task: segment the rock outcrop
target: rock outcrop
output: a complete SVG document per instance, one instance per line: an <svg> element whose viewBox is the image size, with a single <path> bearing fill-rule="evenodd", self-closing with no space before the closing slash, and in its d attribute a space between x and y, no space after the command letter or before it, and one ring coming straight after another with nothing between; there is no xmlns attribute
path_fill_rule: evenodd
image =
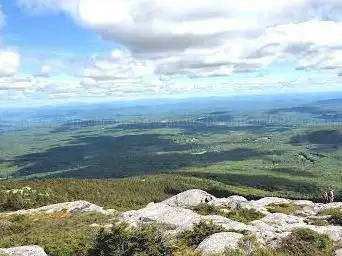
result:
<svg viewBox="0 0 342 256"><path fill-rule="evenodd" d="M225 217L218 215L209 215L207 216L201 216L201 220L212 222L213 224L221 226L224 228L228 230L245 231L249 231L253 230L254 232L254 228L243 223L231 220Z"/></svg>
<svg viewBox="0 0 342 256"><path fill-rule="evenodd" d="M342 256L342 249L340 249L335 252L335 256Z"/></svg>
<svg viewBox="0 0 342 256"><path fill-rule="evenodd" d="M33 245L31 246L13 247L14 248L1 249L0 247L0 254L4 254L14 256L47 256L47 255L44 250L41 247Z"/></svg>
<svg viewBox="0 0 342 256"><path fill-rule="evenodd" d="M294 229L303 228L307 228L322 234L327 234L335 241L342 241L342 226L315 226L308 223L307 218L318 218L323 219L327 217L316 215L327 209L342 207L342 203L321 204L312 202L307 200L292 200L274 197L268 197L257 200L248 201L246 198L239 196L232 196L225 198L217 198L204 191L198 190L189 190L170 198L160 203L150 203L145 208L135 211L125 212L121 214L120 219L134 226L140 223L149 223L153 222L170 226L171 233L187 230L200 221L209 221L228 230L232 230L246 234L255 236L261 245L276 247L282 239L290 234ZM210 215L204 216L190 210L201 204L207 204L217 207L226 212L239 208L256 210L266 215L263 218L249 222L247 224L235 221L220 215ZM233 248L228 241L226 235L218 236L221 240L214 241L216 236L211 237L198 249L206 253L216 249L212 247L217 245L217 250L221 250L224 243ZM292 214L276 213L270 213L267 208L270 205L285 205L290 204L299 206L301 210ZM212 243L211 247L207 244Z"/></svg>
<svg viewBox="0 0 342 256"><path fill-rule="evenodd" d="M215 197L204 191L197 189L193 189L181 193L163 201L162 203L173 207L192 208L197 206L203 203L208 203L213 200L215 199Z"/></svg>
<svg viewBox="0 0 342 256"><path fill-rule="evenodd" d="M65 211L71 213L99 213L109 215L115 214L116 211L111 209L109 210L105 210L101 207L86 201L75 201L73 202L68 202L56 204L54 204L33 209L22 210L11 212L3 213L6 215L25 215L38 214L47 213L45 214L60 212Z"/></svg>
<svg viewBox="0 0 342 256"><path fill-rule="evenodd" d="M201 242L197 248L197 251L201 253L203 255L208 255L224 253L226 249L237 249L240 241L243 237L243 235L238 233L230 232L220 232L222 233L217 233L212 235L208 237L203 241Z"/></svg>
<svg viewBox="0 0 342 256"><path fill-rule="evenodd" d="M247 202L249 201L245 198L241 196L238 196L234 195L236 196L231 196L227 198L215 198L207 204L212 205L219 207L224 207L235 208L241 205L241 203Z"/></svg>
<svg viewBox="0 0 342 256"><path fill-rule="evenodd" d="M165 234L172 236L182 231L191 229L193 225L202 221L209 221L216 225L223 227L227 232L216 233L203 240L197 248L197 251L204 255L215 253L221 253L226 249L232 249L236 248L243 237L247 235L253 235L261 245L274 248L278 246L283 238L291 234L295 229L302 228L307 228L322 234L329 235L335 242L342 243L342 226L334 225L328 225L327 221L329 217L323 215L325 210L336 208L342 209L342 203L330 203L328 204L316 203L306 200L292 200L274 197L268 197L257 200L248 201L246 198L239 196L232 196L225 198L217 198L202 190L192 189L179 194L159 203L150 203L144 208L137 210L124 212L119 215L119 220L127 223L131 226L137 226L142 223L155 223L163 225L166 229ZM36 209L22 210L3 214L11 215L20 214L46 214L65 211L71 213L98 213L110 215L117 212L113 210L106 210L101 207L85 201L77 201L45 206ZM240 222L227 218L225 214L232 210L249 209L263 213L265 217L245 223ZM43 249L37 246L27 246L7 249L0 249L0 253L5 253L10 255L41 256L46 255ZM221 210L222 215L202 215L196 212L195 208L202 204L207 204L221 209L214 213L219 214ZM277 213L268 211L268 206L273 205L281 205L280 208L287 204L293 206L294 212L284 213ZM103 227L107 229L111 227L111 223L99 225L95 223L90 226L96 228ZM321 221L326 221L324 226L313 225ZM342 255L341 250L337 250L336 255Z"/></svg>
<svg viewBox="0 0 342 256"><path fill-rule="evenodd" d="M195 222L200 222L201 216L191 210L178 207L173 207L168 205L164 203L149 203L145 208L135 211L129 211L121 214L120 219L126 222L133 226L135 226L141 223L146 223L155 222L173 227L173 229L182 230L186 230L190 228Z"/></svg>

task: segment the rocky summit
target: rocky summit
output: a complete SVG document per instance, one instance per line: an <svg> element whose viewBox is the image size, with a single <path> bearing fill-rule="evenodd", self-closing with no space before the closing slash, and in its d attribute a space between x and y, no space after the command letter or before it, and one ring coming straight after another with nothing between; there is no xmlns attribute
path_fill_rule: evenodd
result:
<svg viewBox="0 0 342 256"><path fill-rule="evenodd" d="M47 256L47 255L41 247L37 246L24 246L20 247L17 247L5 249L0 249L0 254L18 256Z"/></svg>
<svg viewBox="0 0 342 256"><path fill-rule="evenodd" d="M167 228L166 234L170 236L189 230L196 224L202 221L210 222L227 230L213 234L207 237L197 246L196 251L203 255L209 255L213 253L222 253L227 249L235 249L246 236L254 236L258 243L265 247L276 248L282 239L290 235L294 230L303 228L312 230L318 233L327 235L337 244L342 241L342 226L334 222L330 213L332 209L338 212L342 210L342 203L331 203L327 204L317 203L305 200L294 200L272 197L263 198L249 201L245 198L240 196L232 196L225 198L218 198L201 190L189 190L158 203L151 203L142 209L118 213L114 210L105 210L101 207L87 202L81 201L46 206L40 208L6 213L6 215L47 213L61 211L84 213L94 212L104 214L117 214L119 221L127 223L131 227L136 227L141 224L153 223L162 225ZM0 249L0 253L9 255L28 256L37 256L46 255L41 247L33 246L25 246L14 248ZM236 211L253 213L256 219L238 219L233 215ZM336 250L336 255L341 255L341 250Z"/></svg>

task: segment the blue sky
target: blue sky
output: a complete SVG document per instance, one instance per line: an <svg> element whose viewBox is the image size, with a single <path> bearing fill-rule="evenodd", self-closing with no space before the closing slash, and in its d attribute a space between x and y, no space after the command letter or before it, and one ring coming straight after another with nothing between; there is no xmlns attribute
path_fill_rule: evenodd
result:
<svg viewBox="0 0 342 256"><path fill-rule="evenodd" d="M234 0L230 1L218 0L74 0L0 0L0 104L23 104L151 98L159 98L289 92L335 91L341 89L342 71L342 2L337 0L282 0L272 1Z"/></svg>

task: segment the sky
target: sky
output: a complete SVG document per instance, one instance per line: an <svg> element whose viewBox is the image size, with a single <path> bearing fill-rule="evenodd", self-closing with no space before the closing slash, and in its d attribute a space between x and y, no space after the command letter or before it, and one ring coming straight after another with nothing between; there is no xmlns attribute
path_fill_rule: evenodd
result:
<svg viewBox="0 0 342 256"><path fill-rule="evenodd" d="M46 103L81 101L89 102L107 100L211 96L289 92L342 91L342 0L141 0L0 0L0 105Z"/></svg>

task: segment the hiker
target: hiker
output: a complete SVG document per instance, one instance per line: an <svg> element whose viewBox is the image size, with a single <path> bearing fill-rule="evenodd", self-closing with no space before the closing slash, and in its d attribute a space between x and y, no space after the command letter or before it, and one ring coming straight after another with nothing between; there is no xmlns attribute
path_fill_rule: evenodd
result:
<svg viewBox="0 0 342 256"><path fill-rule="evenodd" d="M328 200L330 203L334 202L334 190L330 190L328 194Z"/></svg>
<svg viewBox="0 0 342 256"><path fill-rule="evenodd" d="M321 195L322 198L324 203L328 203L329 201L329 196L327 191L323 191Z"/></svg>

